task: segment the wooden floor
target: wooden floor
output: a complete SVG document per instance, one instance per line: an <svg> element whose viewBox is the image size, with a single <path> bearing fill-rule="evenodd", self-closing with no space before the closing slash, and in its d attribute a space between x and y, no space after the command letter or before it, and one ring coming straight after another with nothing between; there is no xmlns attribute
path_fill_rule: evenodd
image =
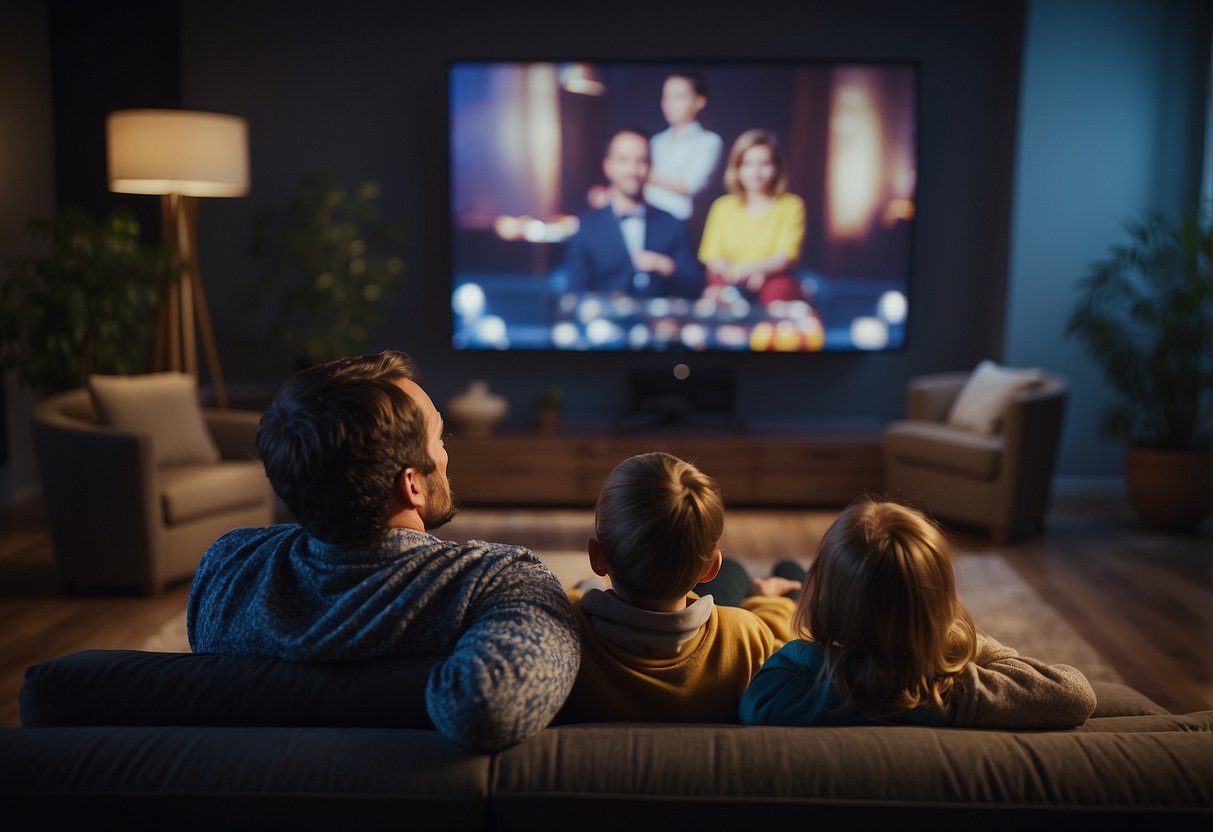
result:
<svg viewBox="0 0 1213 832"><path fill-rule="evenodd" d="M1114 496L1060 496L1055 499L1045 535L1017 541L998 550L1050 604L1108 659L1126 682L1176 713L1213 708L1213 539L1208 521L1199 534L1180 536L1151 533L1141 528L1122 498ZM36 500L0 512L0 726L18 725L18 696L26 666L84 648L136 648L185 607L189 584L173 585L158 597L118 596L68 597L61 592L43 509ZM441 534L450 539L484 538L521 544L537 549L581 549L592 532L592 511L580 509L523 510L465 509ZM829 511L737 509L727 515L724 551L760 560L808 559L835 513ZM952 530L959 547L970 552L994 550L987 538L971 532Z"/></svg>

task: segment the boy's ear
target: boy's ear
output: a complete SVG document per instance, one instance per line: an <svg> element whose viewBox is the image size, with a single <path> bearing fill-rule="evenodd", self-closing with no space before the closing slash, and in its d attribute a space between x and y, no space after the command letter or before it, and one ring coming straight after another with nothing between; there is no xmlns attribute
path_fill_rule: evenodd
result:
<svg viewBox="0 0 1213 832"><path fill-rule="evenodd" d="M403 470L397 478L394 489L394 496L405 506L410 506L414 508L421 508L425 503L421 480L422 475L415 469L410 467Z"/></svg>
<svg viewBox="0 0 1213 832"><path fill-rule="evenodd" d="M722 565L723 558L721 550L718 547L714 552L713 560L696 583L705 583L716 577Z"/></svg>
<svg viewBox="0 0 1213 832"><path fill-rule="evenodd" d="M607 576L608 572L608 563L601 550L600 545L596 538L590 538L587 543L587 549L590 563L594 573L600 576Z"/></svg>

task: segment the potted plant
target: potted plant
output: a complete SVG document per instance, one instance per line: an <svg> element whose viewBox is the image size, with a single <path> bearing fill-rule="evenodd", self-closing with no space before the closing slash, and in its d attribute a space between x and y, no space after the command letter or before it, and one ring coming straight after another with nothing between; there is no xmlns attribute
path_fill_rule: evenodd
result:
<svg viewBox="0 0 1213 832"><path fill-rule="evenodd" d="M394 300L394 288L405 267L399 252L405 240L402 226L382 218L378 202L379 185L368 181L353 189L340 185L331 173L323 172L304 177L297 189L283 218L271 209L260 216L254 238L254 253L270 261L263 285L280 289L279 319L268 331L273 341L293 347L300 365L309 366L322 361L365 351L372 335L384 320L384 308Z"/></svg>
<svg viewBox="0 0 1213 832"><path fill-rule="evenodd" d="M559 385L551 385L543 390L536 401L538 430L545 433L553 433L559 430L564 402L564 394L563 387Z"/></svg>
<svg viewBox="0 0 1213 832"><path fill-rule="evenodd" d="M1120 400L1105 411L1100 429L1107 437L1127 440L1126 480L1131 503L1144 522L1154 528L1179 531L1194 528L1210 511L1210 409L1213 387L1213 226L1209 209L1174 224L1158 212L1126 224L1129 242L1112 246L1108 257L1095 263L1078 285L1080 295L1067 322L1065 333L1077 337L1101 365L1108 381L1120 393Z"/></svg>
<svg viewBox="0 0 1213 832"><path fill-rule="evenodd" d="M97 221L80 208L65 207L52 219L31 219L26 232L33 238L50 242L50 253L44 256L15 258L9 261L9 277L0 290L0 367L17 370L20 383L34 391L46 394L83 385L92 373L129 374L148 370L155 331L157 305L163 288L182 274L167 250L141 241L140 227L129 207L120 208Z"/></svg>

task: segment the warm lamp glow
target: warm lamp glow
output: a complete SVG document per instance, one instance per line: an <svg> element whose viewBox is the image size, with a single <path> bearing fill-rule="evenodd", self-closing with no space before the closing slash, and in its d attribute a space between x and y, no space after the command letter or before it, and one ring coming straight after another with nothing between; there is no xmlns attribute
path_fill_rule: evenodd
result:
<svg viewBox="0 0 1213 832"><path fill-rule="evenodd" d="M195 111L139 109L112 112L107 119L107 153L110 191L143 194L175 194L198 197L237 197L247 194L249 183L249 161L246 120L237 116Z"/></svg>

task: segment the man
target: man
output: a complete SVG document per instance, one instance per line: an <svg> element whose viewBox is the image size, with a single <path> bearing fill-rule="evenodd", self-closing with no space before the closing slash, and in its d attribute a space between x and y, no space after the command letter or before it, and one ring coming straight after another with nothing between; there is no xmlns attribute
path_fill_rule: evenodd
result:
<svg viewBox="0 0 1213 832"><path fill-rule="evenodd" d="M399 656L440 656L426 687L426 709L437 730L462 744L490 749L508 746L544 728L563 703L577 675L580 651L577 627L565 592L545 565L526 548L476 541L463 544L443 541L428 533L453 518L456 508L447 477L442 418L416 379L415 367L404 353L391 351L336 360L301 372L282 390L261 420L256 443L272 485L301 524L233 530L216 541L204 555L191 587L187 619L190 647L196 652L278 657L295 661L336 662Z"/></svg>
<svg viewBox="0 0 1213 832"><path fill-rule="evenodd" d="M565 262L570 292L622 292L638 297L675 296L698 298L704 287L703 272L689 244L685 224L666 212L645 204L643 194L649 171L649 143L645 134L626 128L615 132L609 140L602 169L610 185L606 206L581 215L579 231L570 242Z"/></svg>

